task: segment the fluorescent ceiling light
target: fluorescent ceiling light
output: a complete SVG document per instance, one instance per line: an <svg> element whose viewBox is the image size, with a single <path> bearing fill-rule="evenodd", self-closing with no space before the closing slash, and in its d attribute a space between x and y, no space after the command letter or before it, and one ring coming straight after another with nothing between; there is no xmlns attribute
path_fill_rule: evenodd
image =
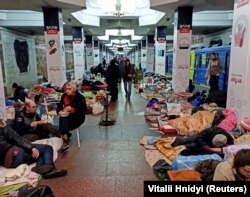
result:
<svg viewBox="0 0 250 197"><path fill-rule="evenodd" d="M134 35L134 30L132 29L121 29L123 30L115 29L108 29L110 30L105 30L105 34L107 37L107 35L111 36L109 35L114 36L121 36L119 35L124 36Z"/></svg>
<svg viewBox="0 0 250 197"><path fill-rule="evenodd" d="M100 40L104 40L108 41L109 39L109 35L104 35L106 36L98 36L96 37Z"/></svg>
<svg viewBox="0 0 250 197"><path fill-rule="evenodd" d="M143 36L141 36L131 35L131 39L134 40L142 40Z"/></svg>

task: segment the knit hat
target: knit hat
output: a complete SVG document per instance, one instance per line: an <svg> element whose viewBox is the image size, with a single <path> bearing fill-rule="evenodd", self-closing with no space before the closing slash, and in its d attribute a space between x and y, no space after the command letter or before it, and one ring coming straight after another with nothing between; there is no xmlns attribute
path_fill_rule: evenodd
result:
<svg viewBox="0 0 250 197"><path fill-rule="evenodd" d="M223 147L227 142L227 137L225 135L221 134L218 134L214 136L212 140L212 144L216 147Z"/></svg>
<svg viewBox="0 0 250 197"><path fill-rule="evenodd" d="M240 126L244 129L248 131L250 131L250 118L247 118L245 119L240 122Z"/></svg>

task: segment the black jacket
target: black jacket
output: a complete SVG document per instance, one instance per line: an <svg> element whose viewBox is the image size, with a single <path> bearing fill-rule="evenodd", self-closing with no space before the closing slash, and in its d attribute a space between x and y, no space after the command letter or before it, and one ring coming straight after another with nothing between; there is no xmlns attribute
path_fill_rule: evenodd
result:
<svg viewBox="0 0 250 197"><path fill-rule="evenodd" d="M212 145L212 140L215 135L220 134L225 135L227 138L227 145L231 145L234 144L234 140L232 136L227 132L224 129L216 127L210 127L212 128L208 128L200 132L195 140L195 141L199 147L205 146L214 147L213 143Z"/></svg>
<svg viewBox="0 0 250 197"><path fill-rule="evenodd" d="M74 97L70 102L69 106L73 107L75 109L74 113L70 113L69 117L70 119L70 130L73 130L77 128L82 124L83 124L85 120L85 116L87 111L86 100L85 102L85 97L82 95L77 91ZM62 111L64 107L64 99L66 95L65 93L64 93L61 98L60 102L57 107L57 113L58 115L59 111Z"/></svg>
<svg viewBox="0 0 250 197"><path fill-rule="evenodd" d="M134 75L135 73L134 66L131 64L128 65L128 67L125 63L124 68L124 74L123 79L126 80L130 81L134 78L132 77L128 77L128 74Z"/></svg>
<svg viewBox="0 0 250 197"><path fill-rule="evenodd" d="M113 86L117 87L117 84L120 77L120 74L119 67L115 65L111 65L108 67L106 79L106 83L107 83L109 87L115 87Z"/></svg>
<svg viewBox="0 0 250 197"><path fill-rule="evenodd" d="M14 94L13 100L14 99L15 101L22 100L20 101L25 102L25 98L27 95L25 91L25 88L21 86L18 86L15 91Z"/></svg>
<svg viewBox="0 0 250 197"><path fill-rule="evenodd" d="M19 146L29 151L33 150L31 149L33 148L31 143L27 140L18 135L14 130L9 127L0 128L0 165L2 165L6 154L9 149L10 148L15 145L18 146Z"/></svg>
<svg viewBox="0 0 250 197"><path fill-rule="evenodd" d="M33 128L29 125L34 121L39 121L41 120L40 116L36 113L30 114L26 113L26 109L24 108L19 111L17 111L15 115L15 119L12 122L11 127L20 135L30 134L35 132L36 128Z"/></svg>

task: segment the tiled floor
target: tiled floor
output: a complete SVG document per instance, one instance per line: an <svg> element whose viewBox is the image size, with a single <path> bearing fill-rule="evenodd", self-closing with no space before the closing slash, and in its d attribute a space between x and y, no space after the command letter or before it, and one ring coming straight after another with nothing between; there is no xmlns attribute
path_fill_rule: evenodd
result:
<svg viewBox="0 0 250 197"><path fill-rule="evenodd" d="M130 103L127 101L122 87L120 86L118 102L110 104L109 109L115 116L117 120L116 125L106 127L98 125L101 116L88 115L85 122L80 131L81 139L81 148L78 150L75 133L72 138L70 150L66 153L60 156L56 162L56 168L64 168L68 170L68 176L49 180L42 180L40 184L45 184L50 185L56 197L133 197L143 197L143 180L157 180L151 168L144 159L144 148L139 145L139 139L145 135L157 135L156 133L148 129L149 127L145 120L144 115L138 115L139 112L143 112L147 101L138 94L133 92Z"/></svg>

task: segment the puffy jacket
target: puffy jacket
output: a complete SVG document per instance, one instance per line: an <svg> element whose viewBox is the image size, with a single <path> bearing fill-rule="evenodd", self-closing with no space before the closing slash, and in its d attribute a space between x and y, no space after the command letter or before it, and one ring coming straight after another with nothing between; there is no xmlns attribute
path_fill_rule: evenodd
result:
<svg viewBox="0 0 250 197"><path fill-rule="evenodd" d="M0 166L3 162L6 154L9 149L10 148L15 145L31 151L32 147L32 144L27 140L23 138L15 132L12 128L8 127L0 127Z"/></svg>

